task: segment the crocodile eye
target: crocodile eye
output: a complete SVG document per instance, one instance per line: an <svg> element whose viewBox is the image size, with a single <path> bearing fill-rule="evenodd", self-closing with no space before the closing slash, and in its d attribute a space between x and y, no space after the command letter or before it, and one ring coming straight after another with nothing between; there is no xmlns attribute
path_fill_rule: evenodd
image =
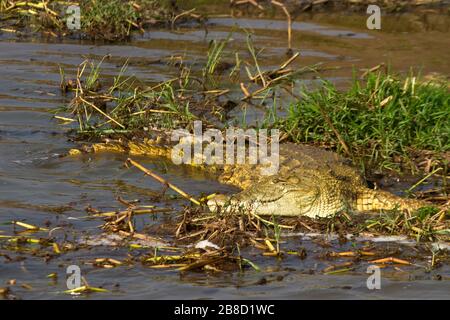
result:
<svg viewBox="0 0 450 320"><path fill-rule="evenodd" d="M270 181L275 184L284 182L285 181L279 178L274 178Z"/></svg>
<svg viewBox="0 0 450 320"><path fill-rule="evenodd" d="M300 181L300 179L296 177L289 177L287 181L288 183L293 184L298 184Z"/></svg>

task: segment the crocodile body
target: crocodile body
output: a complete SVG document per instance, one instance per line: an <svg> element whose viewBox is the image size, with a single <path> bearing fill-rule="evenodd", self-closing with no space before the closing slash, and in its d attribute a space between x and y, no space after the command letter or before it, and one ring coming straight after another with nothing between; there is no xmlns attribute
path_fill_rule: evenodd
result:
<svg viewBox="0 0 450 320"><path fill-rule="evenodd" d="M403 198L382 190L374 190L367 187L365 182L356 168L351 165L350 161L332 152L313 146L288 143L281 143L279 149L279 169L277 173L269 176L262 176L259 169L260 164L254 165L247 164L237 165L201 165L203 169L212 172L216 175L219 182L239 187L242 191L232 196L219 195L209 200L208 205L211 210L215 212L219 208L230 208L234 206L252 211L259 215L308 216L314 218L331 216L344 210L360 212L382 210L390 210L396 208L404 210L415 210L427 204L421 201ZM145 140L144 142L110 143L93 145L91 149L97 152L102 151L116 151L127 152L133 155L142 155L161 156L170 158L171 152L170 143L151 140Z"/></svg>

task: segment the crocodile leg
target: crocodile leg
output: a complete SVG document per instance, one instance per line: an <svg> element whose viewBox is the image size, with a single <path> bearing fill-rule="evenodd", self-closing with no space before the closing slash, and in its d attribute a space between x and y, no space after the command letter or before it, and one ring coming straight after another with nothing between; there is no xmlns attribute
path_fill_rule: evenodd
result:
<svg viewBox="0 0 450 320"><path fill-rule="evenodd" d="M357 195L356 199L352 206L354 210L359 211L367 211L388 210L392 210L396 208L403 210L407 210L411 211L416 210L422 207L429 205L427 202L418 200L412 199L403 198L383 190L375 190L367 188L363 188Z"/></svg>

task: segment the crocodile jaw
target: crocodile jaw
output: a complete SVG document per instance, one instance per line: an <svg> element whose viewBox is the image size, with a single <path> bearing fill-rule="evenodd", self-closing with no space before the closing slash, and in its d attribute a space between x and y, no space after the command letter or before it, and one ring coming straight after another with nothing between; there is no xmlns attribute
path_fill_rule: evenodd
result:
<svg viewBox="0 0 450 320"><path fill-rule="evenodd" d="M247 201L239 199L239 195L235 196L217 195L208 201L207 204L210 211L215 213L220 212L224 212L229 213L238 211L239 212L248 212L259 215L266 216L305 216L313 218L329 217L332 216L344 208L338 208L338 210L334 208L326 209L317 204L318 199L312 193L308 196L302 195L301 199L294 193L290 194L288 193L282 197L273 201L267 201L265 202L257 200Z"/></svg>

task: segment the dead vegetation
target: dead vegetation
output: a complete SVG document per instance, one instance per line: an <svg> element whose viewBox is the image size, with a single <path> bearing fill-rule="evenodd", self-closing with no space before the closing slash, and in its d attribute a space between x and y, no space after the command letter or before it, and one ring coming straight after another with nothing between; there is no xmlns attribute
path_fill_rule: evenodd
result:
<svg viewBox="0 0 450 320"><path fill-rule="evenodd" d="M247 40L248 58L244 59L236 52L234 64L225 60L224 50L230 38L219 41L214 40L210 44L206 61L202 62L200 68L192 66L181 57L174 56L162 61L177 72L177 77L152 85L145 85L133 77L124 76L128 63L124 64L121 70L111 83L101 81L101 65L112 58L106 55L98 64L91 60L85 60L79 65L75 79L69 79L61 68L61 91L74 96L64 111L70 111L69 115L56 117L66 123L77 123L78 127L77 131L78 137L94 139L100 137L117 138L141 136L152 129L170 129L190 126L193 120L201 120L209 126L218 127L229 119L228 113L237 106L255 105L261 109L266 99L277 99L281 93L287 92L292 94L292 88L295 81L305 74L314 74L318 72L319 66L290 67L292 63L299 57L297 52L274 69L262 71L258 61L259 52L254 46L249 34Z"/></svg>
<svg viewBox="0 0 450 320"><path fill-rule="evenodd" d="M250 212L227 210L211 214L200 201L192 201L192 197L177 187L175 190L195 204L178 213L176 218L164 223L159 223L146 227L145 234L136 230L132 222L133 214L164 212L164 209L156 209L144 210L121 199L117 199L128 208L115 214L98 212L90 209L97 217L104 217L105 223L101 229L117 233L121 236L153 241L162 241L162 239L172 239L171 243L161 251L175 252L177 254L162 253L158 250L144 256L140 261L154 268L176 268L180 271L194 270L198 269L217 272L235 269L242 269L244 265L259 269L255 263L241 255L241 250L252 247L260 251L262 256L273 257L281 259L289 255L303 257L307 254L303 249L295 250L283 247L285 235L290 233L308 235L334 235L342 242L350 241L355 237L362 236L368 238L380 236L406 236L415 238L417 242L448 242L450 238L450 228L447 209L438 210L433 208L425 208L413 213L394 211L377 215L352 215L345 212L332 218L318 220L305 217L285 218L276 217L264 218ZM379 257L380 253L357 250L349 253L330 254L330 256L362 256ZM399 263L400 259L393 257L381 258L370 262L381 264L391 262ZM170 183L158 177L157 180L165 184ZM134 166L141 167L135 161ZM407 261L402 264L412 264ZM329 273L331 269L323 272Z"/></svg>
<svg viewBox="0 0 450 320"><path fill-rule="evenodd" d="M125 238L154 239L166 239L167 246L151 250L138 259L141 263L155 269L175 269L179 271L191 271L220 272L241 270L249 268L260 271L254 256L248 254L250 247L262 256L283 259L293 255L303 260L308 254L304 248L293 249L286 241L286 236L293 234L316 237L327 248L327 236L335 235L340 242L349 242L354 237L362 236L368 238L389 235L402 236L406 234L422 241L449 241L450 231L448 222L443 219L445 212L426 213L420 212L410 216L405 213L395 212L375 218L368 216L351 216L345 213L330 219L315 220L303 217L276 219L266 219L247 213L227 213L211 214L201 207L187 207L173 219L164 223L158 223L145 227L145 234L136 230L130 223L133 210L128 209L123 213L108 217L102 229L117 233ZM372 244L359 249L345 252L329 252L322 258L353 258L352 262L337 265L333 264L323 270L326 275L351 270L362 262L384 265L415 265L414 262L396 257L399 253L389 252L390 256ZM433 261L429 268L434 268L438 266L437 262L446 260L445 250L439 254L437 249L433 254L440 258ZM418 257L410 257L411 261ZM134 244L134 249L140 246Z"/></svg>

